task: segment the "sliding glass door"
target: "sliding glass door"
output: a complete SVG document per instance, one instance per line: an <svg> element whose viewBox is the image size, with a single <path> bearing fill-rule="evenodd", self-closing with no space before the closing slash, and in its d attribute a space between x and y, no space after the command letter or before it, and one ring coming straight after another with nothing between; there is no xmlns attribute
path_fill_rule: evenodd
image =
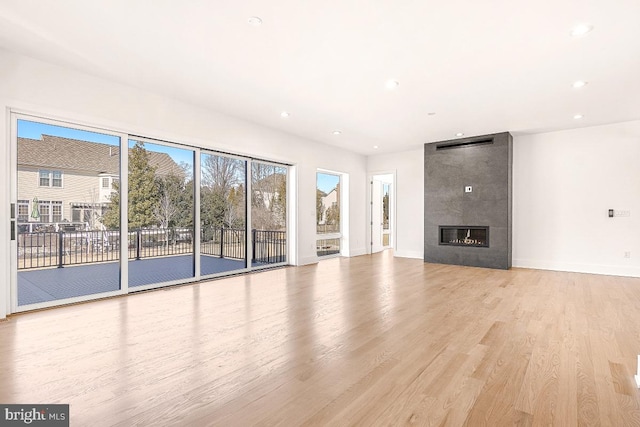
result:
<svg viewBox="0 0 640 427"><path fill-rule="evenodd" d="M14 258L12 276L12 311L20 311L136 291L283 264L288 261L288 229L287 222L288 166L161 141L14 114L13 118L12 181L12 254Z"/></svg>
<svg viewBox="0 0 640 427"><path fill-rule="evenodd" d="M251 168L251 250L251 265L255 268L264 267L287 262L287 177L288 167L259 161L252 161Z"/></svg>
<svg viewBox="0 0 640 427"><path fill-rule="evenodd" d="M137 139L129 141L128 182L128 237L129 259L129 288L152 287L161 284L182 282L195 277L194 234L194 151L166 143L151 142Z"/></svg>
<svg viewBox="0 0 640 427"><path fill-rule="evenodd" d="M200 274L206 276L240 271L247 268L246 197L246 179L247 161L242 159L216 153L202 152L200 159Z"/></svg>
<svg viewBox="0 0 640 427"><path fill-rule="evenodd" d="M15 290L17 294L17 307L49 304L61 300L76 301L91 295L102 295L117 293L121 289L120 270L120 209L113 201L119 199L120 159L121 140L120 136L77 127L68 127L46 122L18 118L15 123L17 152L14 176L15 190L13 223L17 257Z"/></svg>

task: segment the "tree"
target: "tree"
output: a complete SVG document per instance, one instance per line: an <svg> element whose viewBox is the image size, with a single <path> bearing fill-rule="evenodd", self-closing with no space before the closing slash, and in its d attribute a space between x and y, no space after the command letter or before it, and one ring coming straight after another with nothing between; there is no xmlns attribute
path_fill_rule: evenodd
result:
<svg viewBox="0 0 640 427"><path fill-rule="evenodd" d="M134 229L155 225L156 219L154 212L155 208L159 201L159 191L157 182L155 178L157 167L151 165L149 161L149 154L144 147L144 143L137 141L134 146L129 152L128 197L129 201L128 208L129 228Z"/></svg>
<svg viewBox="0 0 640 427"><path fill-rule="evenodd" d="M323 221L324 214L325 210L325 207L323 203L323 197L326 197L326 193L319 189L316 189L316 224L320 226Z"/></svg>
<svg viewBox="0 0 640 427"><path fill-rule="evenodd" d="M166 176L157 178L157 186L159 193L158 203L154 209L154 214L158 224L161 228L178 227L191 227L193 224L193 180L186 183L184 177L172 173Z"/></svg>
<svg viewBox="0 0 640 427"><path fill-rule="evenodd" d="M128 182L129 187L128 196L128 207L129 229L135 229L150 226L156 224L156 218L154 211L160 199L157 182L155 178L156 168L149 163L149 154L144 147L144 143L138 141L129 151ZM120 196L118 183L113 183L114 192L110 196L109 206L102 219L103 224L110 229L119 228Z"/></svg>
<svg viewBox="0 0 640 427"><path fill-rule="evenodd" d="M326 212L326 224L334 226L335 227L331 227L332 230L337 231L339 230L340 218L340 207L336 204L334 204L328 208Z"/></svg>
<svg viewBox="0 0 640 427"><path fill-rule="evenodd" d="M283 230L286 226L286 170L284 167L255 162L252 168L252 193L251 197L252 217L252 228L264 230Z"/></svg>
<svg viewBox="0 0 640 427"><path fill-rule="evenodd" d="M244 228L245 208L245 192L244 187L246 164L244 160L236 159L229 157L205 154L202 159L201 170L202 181L201 196L201 220L204 228L219 228L223 227L234 228Z"/></svg>
<svg viewBox="0 0 640 427"><path fill-rule="evenodd" d="M113 182L112 187L113 191L109 197L109 203L106 211L103 215L101 219L102 224L108 229L112 230L120 228L120 188L119 181L115 181L117 182Z"/></svg>

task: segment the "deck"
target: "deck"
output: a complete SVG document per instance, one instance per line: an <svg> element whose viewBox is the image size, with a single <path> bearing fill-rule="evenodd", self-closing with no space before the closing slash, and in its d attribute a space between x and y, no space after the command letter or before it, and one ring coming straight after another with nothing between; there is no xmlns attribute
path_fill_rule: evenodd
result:
<svg viewBox="0 0 640 427"><path fill-rule="evenodd" d="M18 275L18 306L20 306L120 290L119 269L119 261L111 262L97 263L69 266L62 268L51 268L32 270L19 270ZM129 288L133 288L153 284L186 279L194 277L193 270L193 255L179 255L175 256L160 257L129 261ZM246 263L241 260L201 255L201 275L209 275L243 269ZM254 262L253 266L262 265Z"/></svg>

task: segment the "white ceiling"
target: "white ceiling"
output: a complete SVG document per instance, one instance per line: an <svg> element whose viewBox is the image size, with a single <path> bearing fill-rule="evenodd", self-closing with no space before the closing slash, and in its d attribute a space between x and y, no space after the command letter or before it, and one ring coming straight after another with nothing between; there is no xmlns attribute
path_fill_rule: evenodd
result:
<svg viewBox="0 0 640 427"><path fill-rule="evenodd" d="M425 142L452 139L458 131L468 136L505 131L520 134L640 119L640 0L556 0L518 1L510 0L460 1L356 0L182 1L160 0L2 0L0 7L0 47L233 115L293 134L367 154L416 148ZM569 32L578 23L591 23L595 29L585 37L573 38ZM384 82L392 78L401 82L396 90L387 90ZM261 26L251 26L247 20L254 15L264 20ZM571 87L576 79L590 82L580 90ZM283 109L292 114L287 120L279 116ZM585 116L579 121L572 117L579 113Z"/></svg>

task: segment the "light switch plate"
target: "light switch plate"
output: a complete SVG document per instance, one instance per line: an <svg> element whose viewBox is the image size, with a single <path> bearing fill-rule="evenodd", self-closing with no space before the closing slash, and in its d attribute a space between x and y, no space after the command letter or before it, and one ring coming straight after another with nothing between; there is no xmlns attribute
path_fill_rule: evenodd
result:
<svg viewBox="0 0 640 427"><path fill-rule="evenodd" d="M471 193L472 191L472 186L465 186L465 193Z"/></svg>

